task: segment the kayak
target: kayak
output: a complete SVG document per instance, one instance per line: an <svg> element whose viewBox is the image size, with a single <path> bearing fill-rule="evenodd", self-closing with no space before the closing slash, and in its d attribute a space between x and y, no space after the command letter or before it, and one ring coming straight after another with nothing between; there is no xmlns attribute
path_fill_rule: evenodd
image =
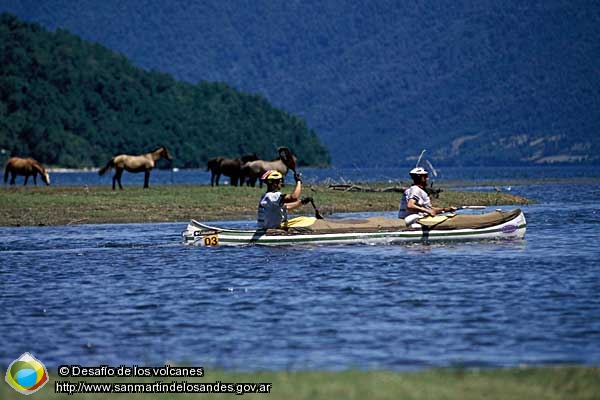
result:
<svg viewBox="0 0 600 400"><path fill-rule="evenodd" d="M524 238L526 227L526 218L519 208L508 211L499 210L480 214L453 214L422 218L407 226L403 219L375 217L356 219L318 219L307 217L299 217L290 221L291 223L283 229L236 229L212 226L192 219L182 234L183 244L207 247L223 246L258 245L278 246L283 245L314 244L388 244L418 242L486 240L518 240Z"/></svg>

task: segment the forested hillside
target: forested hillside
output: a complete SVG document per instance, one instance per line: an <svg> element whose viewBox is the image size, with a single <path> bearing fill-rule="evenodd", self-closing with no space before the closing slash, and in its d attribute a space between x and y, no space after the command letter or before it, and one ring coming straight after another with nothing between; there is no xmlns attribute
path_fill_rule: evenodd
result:
<svg viewBox="0 0 600 400"><path fill-rule="evenodd" d="M332 155L335 165L409 165L424 147L434 162L445 164L478 165L600 161L600 26L600 3L559 0L450 1L342 0L273 1L269 0L237 1L207 0L200 2L140 0L5 0L0 7L51 29L64 29L123 53L138 66L170 73L178 79L195 84L201 81L224 82L236 89L264 96L270 103L306 120L308 127L315 130Z"/></svg>
<svg viewBox="0 0 600 400"><path fill-rule="evenodd" d="M220 155L235 157L252 151L265 158L275 157L277 146L290 146L298 155L299 163L306 165L328 165L330 156L313 130L308 129L304 120L275 108L262 96L242 93L225 84L202 81L195 85L178 81L166 73L147 71L135 66L124 56L103 46L86 42L64 30L49 32L35 24L25 23L7 13L0 15L0 148L13 155L32 156L49 165L65 167L91 167L103 165L113 155L119 153L135 154L148 152L159 145L166 145L174 156L173 167L204 167L208 158Z"/></svg>

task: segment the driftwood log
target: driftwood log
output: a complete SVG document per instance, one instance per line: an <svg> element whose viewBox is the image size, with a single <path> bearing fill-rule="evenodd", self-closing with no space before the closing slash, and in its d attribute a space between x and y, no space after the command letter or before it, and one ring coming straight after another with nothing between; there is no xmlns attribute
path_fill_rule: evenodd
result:
<svg viewBox="0 0 600 400"><path fill-rule="evenodd" d="M403 193L408 187L397 186L393 186L381 188L375 188L367 187L351 184L329 184L329 188L333 190L339 190L351 192L392 192ZM428 187L424 189L429 195L438 199L440 192L444 191L441 188L435 189Z"/></svg>
<svg viewBox="0 0 600 400"><path fill-rule="evenodd" d="M352 192L403 192L407 189L404 187L396 186L381 188L375 188L367 187L351 184L330 184L329 188L333 190L340 190Z"/></svg>

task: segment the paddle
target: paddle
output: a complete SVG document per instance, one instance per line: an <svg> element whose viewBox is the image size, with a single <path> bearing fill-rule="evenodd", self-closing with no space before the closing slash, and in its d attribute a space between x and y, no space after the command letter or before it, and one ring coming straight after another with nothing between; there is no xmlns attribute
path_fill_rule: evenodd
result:
<svg viewBox="0 0 600 400"><path fill-rule="evenodd" d="M314 201L311 196L310 198L310 202L315 212L315 217L318 219L324 219L324 217L320 214L319 210L316 207L314 203Z"/></svg>
<svg viewBox="0 0 600 400"><path fill-rule="evenodd" d="M475 210L484 209L487 207L485 206L458 206L460 207L456 207L456 211L458 210L467 209L471 209ZM453 217L457 214L454 214L453 210L449 210L451 211L443 211L444 214L449 217Z"/></svg>
<svg viewBox="0 0 600 400"><path fill-rule="evenodd" d="M296 168L296 162L294 158L293 154L289 148L285 147L278 147L278 153L283 163L293 172L295 176L297 175ZM315 212L315 217L318 219L324 219L324 218L316 207L312 198L313 197L308 197L308 202L310 202Z"/></svg>

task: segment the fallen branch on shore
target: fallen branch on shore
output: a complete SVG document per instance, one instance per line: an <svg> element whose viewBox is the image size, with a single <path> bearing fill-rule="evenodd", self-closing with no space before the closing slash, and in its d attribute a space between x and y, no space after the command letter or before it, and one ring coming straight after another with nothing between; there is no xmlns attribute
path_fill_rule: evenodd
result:
<svg viewBox="0 0 600 400"><path fill-rule="evenodd" d="M351 184L330 184L329 188L333 190L338 190L352 192L396 192L403 193L406 189L405 187L395 186L380 188L375 188L367 187Z"/></svg>

